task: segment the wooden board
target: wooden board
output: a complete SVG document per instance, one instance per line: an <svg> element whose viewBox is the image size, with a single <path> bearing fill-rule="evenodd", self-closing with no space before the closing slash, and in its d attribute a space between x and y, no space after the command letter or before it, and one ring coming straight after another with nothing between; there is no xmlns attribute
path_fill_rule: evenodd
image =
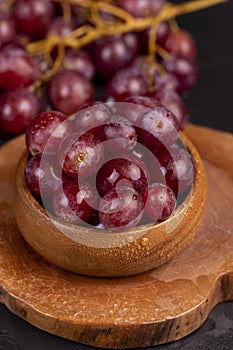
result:
<svg viewBox="0 0 233 350"><path fill-rule="evenodd" d="M205 128L189 125L185 132L197 146L205 162L209 185L209 195L207 207L202 226L190 246L167 264L150 272L131 277L112 279L86 277L67 272L50 264L33 251L22 238L16 226L11 208L12 180L16 163L24 146L24 137L16 138L0 149L0 300L14 313L41 329L78 342L104 348L123 348L146 347L179 339L197 329L204 321L215 304L233 299L233 166L232 158L233 150L233 135Z"/></svg>

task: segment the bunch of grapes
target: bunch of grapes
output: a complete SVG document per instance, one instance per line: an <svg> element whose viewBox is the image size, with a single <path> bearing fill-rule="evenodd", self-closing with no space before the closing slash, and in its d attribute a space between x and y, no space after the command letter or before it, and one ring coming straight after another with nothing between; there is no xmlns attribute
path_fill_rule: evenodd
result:
<svg viewBox="0 0 233 350"><path fill-rule="evenodd" d="M177 117L181 130L188 120L188 112L182 97L183 93L190 90L196 84L198 72L195 65L196 45L190 33L179 28L174 18L178 14L196 9L191 1L190 7L182 5L173 5L163 0L117 0L113 1L75 0L17 0L13 1L7 0L0 5L0 134L15 135L24 132L31 121L41 111L57 110L69 116L85 104L93 101L97 96L104 101L114 101L119 102L131 96L149 96L157 99ZM203 0L197 7L201 8L210 4L211 0Z"/></svg>
<svg viewBox="0 0 233 350"><path fill-rule="evenodd" d="M184 199L191 189L194 172L192 158L179 137L180 126L175 116L156 99L148 97L129 97L122 103L105 104L96 102L82 108L70 118L62 112L55 111L43 112L37 115L30 124L26 132L26 142L29 154L25 170L25 180L28 187L38 201L43 204L46 210L65 222L82 225L88 224L101 229L105 228L111 231L121 231L142 223L163 221L169 217L180 202L180 198Z"/></svg>

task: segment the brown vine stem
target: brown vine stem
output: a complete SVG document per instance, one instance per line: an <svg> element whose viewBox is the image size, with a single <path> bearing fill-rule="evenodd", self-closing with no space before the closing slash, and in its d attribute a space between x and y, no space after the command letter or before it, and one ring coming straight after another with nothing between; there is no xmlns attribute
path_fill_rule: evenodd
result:
<svg viewBox="0 0 233 350"><path fill-rule="evenodd" d="M63 19L68 22L71 20L71 11L69 3L69 0L63 0L62 4L61 2L63 13Z"/></svg>
<svg viewBox="0 0 233 350"><path fill-rule="evenodd" d="M62 62L62 52L65 52L64 47L70 47L79 49L96 40L107 36L118 35L133 31L142 31L148 28L151 28L149 38L149 55L153 61L156 56L156 34L159 24L164 21L168 21L177 16L193 12L228 1L229 0L195 0L180 4L175 4L169 3L163 7L159 14L155 17L135 18L121 8L115 6L108 2L89 0L66 0L67 4L79 5L89 11L90 15L92 12L91 19L93 20L94 28L90 25L84 25L69 34L65 37L59 37L52 35L48 36L46 39L35 42L32 42L26 45L26 50L32 55L44 54L48 58L55 46L62 47L49 76L56 73L59 69ZM116 18L117 26L115 22L111 23L100 16L100 11L111 15ZM59 2L64 4L64 0L52 0Z"/></svg>

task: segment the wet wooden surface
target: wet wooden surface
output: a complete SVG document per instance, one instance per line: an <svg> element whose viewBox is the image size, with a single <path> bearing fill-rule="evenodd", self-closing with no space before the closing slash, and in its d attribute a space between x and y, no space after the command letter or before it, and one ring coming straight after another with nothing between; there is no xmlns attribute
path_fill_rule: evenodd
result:
<svg viewBox="0 0 233 350"><path fill-rule="evenodd" d="M190 247L174 258L167 264L153 271L132 277L113 279L101 279L82 276L69 273L50 264L35 253L25 243L16 227L11 208L11 198L12 190L11 181L17 160L24 145L22 138L15 139L0 150L0 299L11 311L38 327L54 334L86 344L102 347L118 348L143 347L179 339L199 327L205 320L213 306L222 301L233 299L233 218L232 214L233 196L233 171L232 166L233 136L201 127L189 126L186 132L198 148L205 162L209 184L209 199L203 223Z"/></svg>

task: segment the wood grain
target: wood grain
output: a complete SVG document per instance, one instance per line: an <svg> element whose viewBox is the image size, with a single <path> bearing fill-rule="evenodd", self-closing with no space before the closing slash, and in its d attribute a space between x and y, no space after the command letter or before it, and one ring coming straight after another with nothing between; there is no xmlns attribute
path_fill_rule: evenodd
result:
<svg viewBox="0 0 233 350"><path fill-rule="evenodd" d="M24 146L23 137L15 139L0 150L0 299L11 311L38 327L54 334L83 343L99 347L116 348L125 348L144 347L172 341L183 337L198 328L205 320L214 305L223 301L233 299L233 218L232 214L233 198L233 171L232 167L233 139L232 135L200 127L190 125L185 132L197 146L206 166L209 186L209 196L203 223L191 245L167 264L149 272L130 277L112 279L87 277L67 272L49 263L34 252L23 240L16 226L11 206L12 190L11 181L17 161Z"/></svg>

